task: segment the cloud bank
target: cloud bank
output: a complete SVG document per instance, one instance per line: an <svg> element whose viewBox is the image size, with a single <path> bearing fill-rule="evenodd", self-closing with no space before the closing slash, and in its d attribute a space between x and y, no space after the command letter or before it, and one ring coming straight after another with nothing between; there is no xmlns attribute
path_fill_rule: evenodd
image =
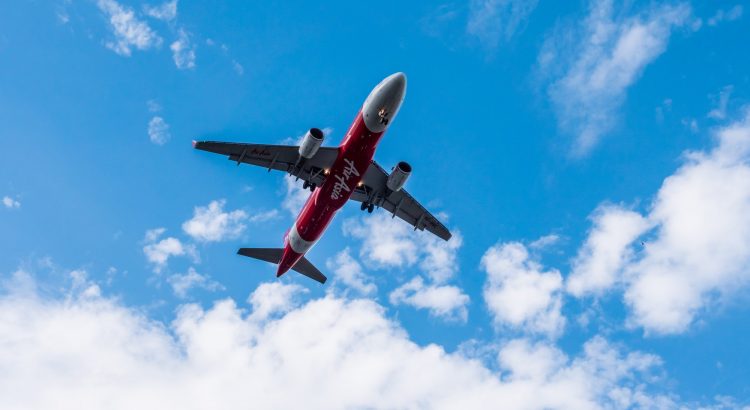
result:
<svg viewBox="0 0 750 410"><path fill-rule="evenodd" d="M411 341L399 324L386 317L383 308L370 300L350 300L329 296L300 303L301 290L294 285L263 284L250 296L251 312L229 299L216 301L209 309L191 303L180 306L172 323L166 324L145 317L140 310L104 296L98 286L78 275L77 286L63 297L41 296L32 276L20 270L7 280L0 296L0 384L0 407L10 409L73 408L77 409L246 408L250 400L254 408L482 408L493 402L509 409L678 408L672 396L659 392L660 359L653 355L625 351L598 336L588 340L579 356L570 357L548 343L517 339L500 345L494 370L474 360L432 344L421 346Z"/></svg>

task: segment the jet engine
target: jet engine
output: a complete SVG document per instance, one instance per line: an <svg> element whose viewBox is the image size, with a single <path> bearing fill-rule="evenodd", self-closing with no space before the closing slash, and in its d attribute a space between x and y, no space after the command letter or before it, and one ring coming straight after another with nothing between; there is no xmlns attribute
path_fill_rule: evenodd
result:
<svg viewBox="0 0 750 410"><path fill-rule="evenodd" d="M411 175L412 167L406 162L401 161L394 167L386 182L386 186L389 190L394 191L398 191L402 189L410 175Z"/></svg>
<svg viewBox="0 0 750 410"><path fill-rule="evenodd" d="M316 128L311 128L305 135L299 147L299 155L306 159L310 159L316 154L324 139L324 134L320 129Z"/></svg>

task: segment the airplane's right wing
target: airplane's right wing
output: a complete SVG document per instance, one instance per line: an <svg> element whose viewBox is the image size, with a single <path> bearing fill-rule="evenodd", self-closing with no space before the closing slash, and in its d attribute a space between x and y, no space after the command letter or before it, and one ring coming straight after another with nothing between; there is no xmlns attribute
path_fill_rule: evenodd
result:
<svg viewBox="0 0 750 410"><path fill-rule="evenodd" d="M449 240L452 235L447 228L404 189L397 191L389 191L386 186L387 179L389 174L373 160L363 177L363 186L357 188L350 199L360 202L370 202L390 212L393 217L398 217L408 223L416 229L429 231L444 240Z"/></svg>

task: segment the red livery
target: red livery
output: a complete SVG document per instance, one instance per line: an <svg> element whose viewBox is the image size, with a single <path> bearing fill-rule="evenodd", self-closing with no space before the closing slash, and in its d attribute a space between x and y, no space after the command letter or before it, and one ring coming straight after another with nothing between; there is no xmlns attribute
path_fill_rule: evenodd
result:
<svg viewBox="0 0 750 410"><path fill-rule="evenodd" d="M283 249L275 248L241 248L239 254L278 264L277 277L292 269L323 283L327 279L304 256L323 234L338 210L351 199L361 202L361 209L372 213L375 207L383 208L414 226L414 229L427 230L446 240L450 239L451 233L439 221L404 190L403 186L411 173L411 166L403 161L397 164L389 174L373 160L378 143L398 112L406 92L406 76L402 73L397 73L388 77L375 87L363 104L339 147L321 147L324 137L321 130L314 128L309 130L299 146L289 146L229 143L204 141L194 143L194 148L226 155L231 160L284 171L304 181L304 186L312 191L295 222L285 236Z"/></svg>

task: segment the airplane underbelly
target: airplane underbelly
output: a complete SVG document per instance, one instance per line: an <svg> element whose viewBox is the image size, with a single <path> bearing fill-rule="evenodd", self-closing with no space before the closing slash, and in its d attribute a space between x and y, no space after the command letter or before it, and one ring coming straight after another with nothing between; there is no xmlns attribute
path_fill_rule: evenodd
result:
<svg viewBox="0 0 750 410"><path fill-rule="evenodd" d="M325 181L309 198L295 224L299 238L309 243L313 244L319 239L334 217L337 211L344 206L354 192L370 165L378 142L383 133L371 133L365 126L363 119L360 113L353 123L341 147L339 155L329 171ZM305 248L301 242L300 249Z"/></svg>

